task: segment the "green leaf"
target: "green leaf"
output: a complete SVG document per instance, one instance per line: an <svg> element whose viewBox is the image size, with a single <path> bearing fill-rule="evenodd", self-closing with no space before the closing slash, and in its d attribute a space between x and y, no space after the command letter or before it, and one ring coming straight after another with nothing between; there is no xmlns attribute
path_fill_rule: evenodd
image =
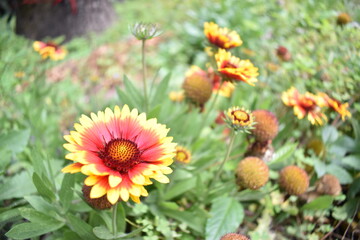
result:
<svg viewBox="0 0 360 240"><path fill-rule="evenodd" d="M182 223L184 223L194 230L200 233L204 233L204 229L205 221L206 219L201 216L197 215L192 212L176 210L167 207L163 205L160 208L162 213L167 216L177 220Z"/></svg>
<svg viewBox="0 0 360 240"><path fill-rule="evenodd" d="M24 199L29 202L29 203L34 209L38 210L38 211L50 216L54 216L55 217L57 215L55 206L51 204L39 196L25 196Z"/></svg>
<svg viewBox="0 0 360 240"><path fill-rule="evenodd" d="M129 233L119 233L115 234L115 235L108 230L105 226L100 226L93 228L93 231L96 236L101 239L120 239L129 238L133 237L142 231L146 226L144 226L133 231Z"/></svg>
<svg viewBox="0 0 360 240"><path fill-rule="evenodd" d="M135 106L136 106L136 104L134 100L129 96L124 92L126 91L124 91L119 88L117 88L117 93L121 102L123 103L121 104L127 104L131 108Z"/></svg>
<svg viewBox="0 0 360 240"><path fill-rule="evenodd" d="M325 127L324 128L322 132L322 139L324 143L332 143L336 141L339 135L336 128L330 125L329 125Z"/></svg>
<svg viewBox="0 0 360 240"><path fill-rule="evenodd" d="M93 234L91 226L85 222L80 218L76 216L71 214L67 214L67 218L69 223L69 227L81 237L82 239L87 240L97 240L98 238Z"/></svg>
<svg viewBox="0 0 360 240"><path fill-rule="evenodd" d="M300 209L305 210L314 210L314 211L318 210L322 210L329 209L331 206L332 208L332 203L334 199L332 196L328 196L324 195L326 196L321 196L306 204Z"/></svg>
<svg viewBox="0 0 360 240"><path fill-rule="evenodd" d="M5 223L11 221L16 218L20 216L20 212L19 212L18 208L14 208L16 209L11 209L4 212L0 213L0 223Z"/></svg>
<svg viewBox="0 0 360 240"><path fill-rule="evenodd" d="M360 170L360 154L355 154L357 155L352 155L345 157L341 160L341 164L347 166L351 168L351 169Z"/></svg>
<svg viewBox="0 0 360 240"><path fill-rule="evenodd" d="M23 207L18 209L22 217L30 221L30 222L37 223L47 224L48 223L59 223L59 221L50 216L36 210L32 208Z"/></svg>
<svg viewBox="0 0 360 240"><path fill-rule="evenodd" d="M59 193L59 197L64 210L67 211L69 208L71 204L71 202L73 198L75 180L75 176L72 174L65 174L62 183Z"/></svg>
<svg viewBox="0 0 360 240"><path fill-rule="evenodd" d="M182 181L171 183L171 185L169 185L166 192L165 193L164 198L165 200L169 200L186 192L190 190L196 186L196 182L197 178L195 177L191 177L193 178L189 178Z"/></svg>
<svg viewBox="0 0 360 240"><path fill-rule="evenodd" d="M337 165L333 164L334 165L330 165L326 167L327 172L334 175L338 178L340 183L343 184L347 184L352 182L352 176L343 168Z"/></svg>
<svg viewBox="0 0 360 240"><path fill-rule="evenodd" d="M210 210L211 217L207 220L206 227L206 240L216 240L220 239L222 235L231 232L235 232L236 230L242 222L244 217L244 211L242 206L239 202L232 198L228 197L221 197L214 200Z"/></svg>
<svg viewBox="0 0 360 240"><path fill-rule="evenodd" d="M15 198L21 198L25 196L26 195L36 192L36 189L32 182L32 181L28 173L24 171L21 172L11 177L9 177L1 184L0 189L0 200L10 199Z"/></svg>
<svg viewBox="0 0 360 240"><path fill-rule="evenodd" d="M139 90L133 85L131 80L125 75L124 76L124 83L126 92L130 98L134 100L135 105L132 107L137 107L142 106L143 101L143 97Z"/></svg>
<svg viewBox="0 0 360 240"><path fill-rule="evenodd" d="M25 239L34 237L42 235L47 233L52 232L60 228L65 224L61 222L49 222L47 223L25 223L19 224L14 227L9 231L6 234L7 237L15 239Z"/></svg>
<svg viewBox="0 0 360 240"><path fill-rule="evenodd" d="M288 164L289 164L289 160L291 156L295 151L297 147L298 144L296 143L291 143L293 144L288 144L282 147L276 151L272 160L269 164L269 167L272 169L277 170L275 169L280 169L284 166Z"/></svg>
<svg viewBox="0 0 360 240"><path fill-rule="evenodd" d="M162 102L163 102L164 98L166 98L167 90L169 83L169 82L171 78L171 74L169 73L164 77L158 86L156 86L156 90L154 95L152 96L151 105L151 106L155 106Z"/></svg>
<svg viewBox="0 0 360 240"><path fill-rule="evenodd" d="M23 151L27 144L30 137L30 129L25 129L27 130L19 130L21 131L15 130L10 131L6 134L1 134L0 137L0 149L6 149L10 150L14 153L18 153Z"/></svg>
<svg viewBox="0 0 360 240"><path fill-rule="evenodd" d="M54 201L56 197L52 190L48 187L48 185L44 183L44 182L37 173L34 172L33 175L33 182L38 191L39 194L50 201Z"/></svg>
<svg viewBox="0 0 360 240"><path fill-rule="evenodd" d="M354 180L350 186L347 194L348 198L351 199L355 197L356 195L356 194L360 192L360 177L359 177L355 179Z"/></svg>

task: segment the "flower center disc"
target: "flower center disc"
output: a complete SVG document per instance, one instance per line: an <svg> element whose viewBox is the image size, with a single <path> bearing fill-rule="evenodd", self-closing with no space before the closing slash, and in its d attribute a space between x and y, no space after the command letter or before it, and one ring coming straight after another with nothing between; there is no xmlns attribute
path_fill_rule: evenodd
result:
<svg viewBox="0 0 360 240"><path fill-rule="evenodd" d="M180 161L182 162L186 161L188 157L186 153L182 151L178 151L176 154L176 158Z"/></svg>
<svg viewBox="0 0 360 240"><path fill-rule="evenodd" d="M233 116L235 117L235 120L241 121L245 122L249 120L249 116L246 112L239 110L237 110L233 112Z"/></svg>
<svg viewBox="0 0 360 240"><path fill-rule="evenodd" d="M123 139L114 139L106 144L104 151L100 152L99 156L103 159L105 165L111 168L120 172L125 172L132 168L132 167L140 162L139 158L141 154L138 148L137 149L137 144L129 140Z"/></svg>

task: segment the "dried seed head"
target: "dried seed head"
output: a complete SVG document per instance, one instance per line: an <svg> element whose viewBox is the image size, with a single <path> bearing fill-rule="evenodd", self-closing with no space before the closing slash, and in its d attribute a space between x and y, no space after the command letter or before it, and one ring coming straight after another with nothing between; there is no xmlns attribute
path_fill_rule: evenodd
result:
<svg viewBox="0 0 360 240"><path fill-rule="evenodd" d="M339 180L334 175L328 174L324 174L315 184L316 188L316 193L317 191L320 195L321 194L336 196L340 194L342 190Z"/></svg>
<svg viewBox="0 0 360 240"><path fill-rule="evenodd" d="M233 233L229 233L224 235L223 235L220 240L250 240L249 238L241 234Z"/></svg>

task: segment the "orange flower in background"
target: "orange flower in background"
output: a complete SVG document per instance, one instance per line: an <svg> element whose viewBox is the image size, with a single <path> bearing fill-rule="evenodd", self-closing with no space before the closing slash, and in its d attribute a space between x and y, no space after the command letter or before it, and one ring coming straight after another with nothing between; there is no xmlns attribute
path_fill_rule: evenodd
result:
<svg viewBox="0 0 360 240"><path fill-rule="evenodd" d="M208 71L208 76L211 81L212 81L213 87L213 92L215 93L219 92L220 95L227 98L231 97L232 94L235 89L235 85L233 83L226 81L222 82L222 78L218 75L216 74L212 68L209 68Z"/></svg>
<svg viewBox="0 0 360 240"><path fill-rule="evenodd" d="M241 60L236 57L231 55L231 53L223 49L219 49L218 53L214 56L217 64L218 70L221 73L225 80L232 81L242 81L250 85L254 86L257 81L258 72L258 68L254 67L250 60Z"/></svg>
<svg viewBox="0 0 360 240"><path fill-rule="evenodd" d="M169 94L169 99L174 102L182 102L184 99L185 98L184 91L171 91Z"/></svg>
<svg viewBox="0 0 360 240"><path fill-rule="evenodd" d="M315 124L322 125L327 119L326 115L320 111L323 105L323 101L320 97L315 95L308 92L303 95L298 92L299 91L292 86L290 89L282 94L282 100L284 104L288 106L293 107L294 113L299 119L303 119L307 115L308 120L314 125Z"/></svg>
<svg viewBox="0 0 360 240"><path fill-rule="evenodd" d="M61 170L65 173L75 173L80 172L88 176L84 182L86 186L91 186L90 195L91 200L106 196L108 201L113 204L120 200L127 201L131 198L136 203L140 203L140 196L146 196L149 194L143 186L152 184L152 178L162 183L168 183L169 179L164 175L172 173L172 169L168 167L173 161L175 154L175 148L176 144L172 142L172 137L167 137L168 130L165 125L157 123L157 119L151 119L147 120L145 113L139 114L137 108L130 111L129 106L125 105L121 110L117 105L113 111L107 107L104 111L99 111L98 114L91 113L91 118L83 114L79 120L80 123L75 123L74 127L76 131L71 131L69 135L63 136L67 142L64 146L70 153L66 155L66 158L74 162Z"/></svg>
<svg viewBox="0 0 360 240"><path fill-rule="evenodd" d="M43 59L45 59L49 58L55 61L64 59L67 54L67 53L66 49L56 44L51 42L47 42L47 43L39 41L35 41L33 44L33 47L35 51L39 52Z"/></svg>
<svg viewBox="0 0 360 240"><path fill-rule="evenodd" d="M225 113L225 121L228 125L231 128L235 131L242 131L250 134L249 130L253 129L253 126L255 123L253 114L249 111L244 109L237 106L228 109Z"/></svg>
<svg viewBox="0 0 360 240"><path fill-rule="evenodd" d="M227 49L233 48L241 45L242 44L242 40L241 40L239 35L234 31L232 31L227 28L221 28L216 24L212 22L205 22L204 25L204 33L205 35L208 39L210 43L220 48Z"/></svg>
<svg viewBox="0 0 360 240"><path fill-rule="evenodd" d="M329 107L338 113L341 117L343 121L344 121L346 117L351 117L351 114L348 109L349 104L347 103L343 104L337 100L329 97L326 93L321 92L317 94L317 95L323 99L325 103L324 105L325 105Z"/></svg>

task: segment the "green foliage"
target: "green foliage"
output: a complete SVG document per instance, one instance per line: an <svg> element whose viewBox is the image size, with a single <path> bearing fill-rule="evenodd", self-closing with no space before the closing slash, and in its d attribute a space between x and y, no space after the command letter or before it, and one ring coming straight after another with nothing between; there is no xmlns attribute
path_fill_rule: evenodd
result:
<svg viewBox="0 0 360 240"><path fill-rule="evenodd" d="M0 234L12 239L128 239L160 240L165 239L217 239L229 232L242 232L254 239L321 239L328 231L349 238L357 235L358 230L351 229L346 233L337 225L337 221L359 224L360 180L360 129L358 121L360 109L358 88L360 83L359 6L353 1L270 1L206 0L164 1L133 0L114 4L122 19L105 33L84 38L76 38L64 45L70 51L65 60L58 62L44 61L32 48L32 41L13 34L14 22L0 24L0 155ZM147 118L156 118L158 123L166 124L175 142L189 150L192 156L189 164L173 163L169 184L155 184L146 187L150 196L141 199L142 204L120 203L117 210L117 232L113 233L112 210L93 210L85 201L81 191L84 179L82 174L62 174L61 169L70 162L64 159L63 136L69 133L81 115L126 104L143 112L147 109ZM206 70L209 59L203 48L208 45L203 33L203 24L208 20L238 32L244 42L242 46L231 50L233 55L250 60L259 68L259 82L253 87L239 82L231 98L219 97L211 110L214 94L202 111L190 106L187 101L173 102L168 97L170 91L180 90L187 69L194 63ZM274 154L268 165L270 169L270 181L259 190L240 189L236 184L235 171L237 165L253 142L251 135L237 135L228 161L220 167L229 143L226 127L214 123L218 113L232 106L243 106L249 110L266 109L275 113L279 120L279 133L272 143ZM333 112L325 112L329 120L324 127L310 126L306 119L297 119L290 108L285 107L281 101L281 92L294 85L300 91L323 92L340 101L349 103L352 119L343 121ZM147 43L148 88L149 104L145 107L140 75L140 43L129 38L128 25L140 21L160 23L165 34ZM310 189L302 196L287 196L278 186L279 169L294 164L305 169L310 177ZM316 191L316 182L327 173L337 177L343 189L339 196L320 195ZM292 55L291 61L281 61L274 52L279 45L285 46ZM353 22L344 26L336 26L336 17L341 11L351 14ZM306 144L315 137L324 143L324 153L319 155Z"/></svg>

